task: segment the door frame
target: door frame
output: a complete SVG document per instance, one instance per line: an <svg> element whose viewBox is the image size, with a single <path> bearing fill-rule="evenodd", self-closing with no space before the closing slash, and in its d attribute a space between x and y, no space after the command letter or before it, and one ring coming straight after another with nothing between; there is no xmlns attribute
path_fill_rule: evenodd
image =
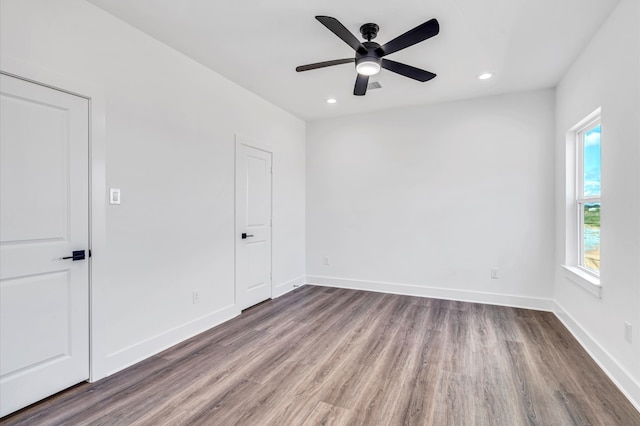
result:
<svg viewBox="0 0 640 426"><path fill-rule="evenodd" d="M28 82L83 98L88 100L88 169L89 202L88 209L88 243L92 256L88 258L88 284L89 298L88 302L89 316L89 382L94 382L107 376L106 350L107 336L106 318L103 307L99 302L105 299L102 290L106 288L107 266L102 253L106 252L106 142L105 98L103 89L95 84L80 81L41 67L32 63L28 63L9 57L3 57L0 73Z"/></svg>
<svg viewBox="0 0 640 426"><path fill-rule="evenodd" d="M236 234L237 226L237 175L238 171L237 167L239 147L243 145L271 154L271 164L272 172L270 176L271 191L270 198L270 215L271 223L270 242L269 240L271 254L269 267L271 272L270 287L270 298L274 298L273 271L273 184L274 154L273 149L270 145L258 143L247 137L235 132L234 157L234 228L233 232L234 240L234 305L238 306L238 290L237 259L238 237Z"/></svg>

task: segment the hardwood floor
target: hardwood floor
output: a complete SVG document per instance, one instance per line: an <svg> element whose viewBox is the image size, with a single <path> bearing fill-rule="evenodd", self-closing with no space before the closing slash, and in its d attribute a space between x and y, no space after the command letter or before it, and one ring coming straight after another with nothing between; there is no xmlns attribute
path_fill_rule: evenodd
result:
<svg viewBox="0 0 640 426"><path fill-rule="evenodd" d="M552 313L487 305L310 286L305 286L280 298L258 305L232 320L95 384L81 384L1 420L1 425L119 425L398 425L402 424L457 425L640 425L640 416Z"/></svg>

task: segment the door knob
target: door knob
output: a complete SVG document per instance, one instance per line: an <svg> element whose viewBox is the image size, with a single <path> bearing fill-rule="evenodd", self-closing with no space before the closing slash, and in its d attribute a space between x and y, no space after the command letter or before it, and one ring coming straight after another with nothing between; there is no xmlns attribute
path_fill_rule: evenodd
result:
<svg viewBox="0 0 640 426"><path fill-rule="evenodd" d="M85 258L85 250L77 250L79 251L74 251L72 252L72 256L63 257L62 259L71 259L74 261L84 260Z"/></svg>
<svg viewBox="0 0 640 426"><path fill-rule="evenodd" d="M254 237L254 235L245 233L242 233L242 239L251 238L249 237Z"/></svg>

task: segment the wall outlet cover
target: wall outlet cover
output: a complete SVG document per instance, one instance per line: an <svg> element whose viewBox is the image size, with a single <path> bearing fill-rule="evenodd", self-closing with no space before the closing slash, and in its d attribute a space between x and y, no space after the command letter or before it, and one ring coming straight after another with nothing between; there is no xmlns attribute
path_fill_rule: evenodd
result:
<svg viewBox="0 0 640 426"><path fill-rule="evenodd" d="M492 268L491 267L490 272L491 279L498 279L499 277L499 269L497 268Z"/></svg>

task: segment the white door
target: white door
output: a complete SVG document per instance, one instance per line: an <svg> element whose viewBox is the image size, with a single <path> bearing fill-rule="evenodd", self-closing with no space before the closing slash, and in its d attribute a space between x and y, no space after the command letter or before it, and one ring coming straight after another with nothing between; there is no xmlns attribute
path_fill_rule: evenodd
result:
<svg viewBox="0 0 640 426"><path fill-rule="evenodd" d="M5 415L84 380L89 377L88 275L88 100L5 75L0 76L0 415ZM87 259L80 260L81 249L87 253ZM76 259L61 259L74 255Z"/></svg>
<svg viewBox="0 0 640 426"><path fill-rule="evenodd" d="M272 293L271 288L271 226L272 154L268 152L237 142L236 149L236 300L241 310L270 298Z"/></svg>

